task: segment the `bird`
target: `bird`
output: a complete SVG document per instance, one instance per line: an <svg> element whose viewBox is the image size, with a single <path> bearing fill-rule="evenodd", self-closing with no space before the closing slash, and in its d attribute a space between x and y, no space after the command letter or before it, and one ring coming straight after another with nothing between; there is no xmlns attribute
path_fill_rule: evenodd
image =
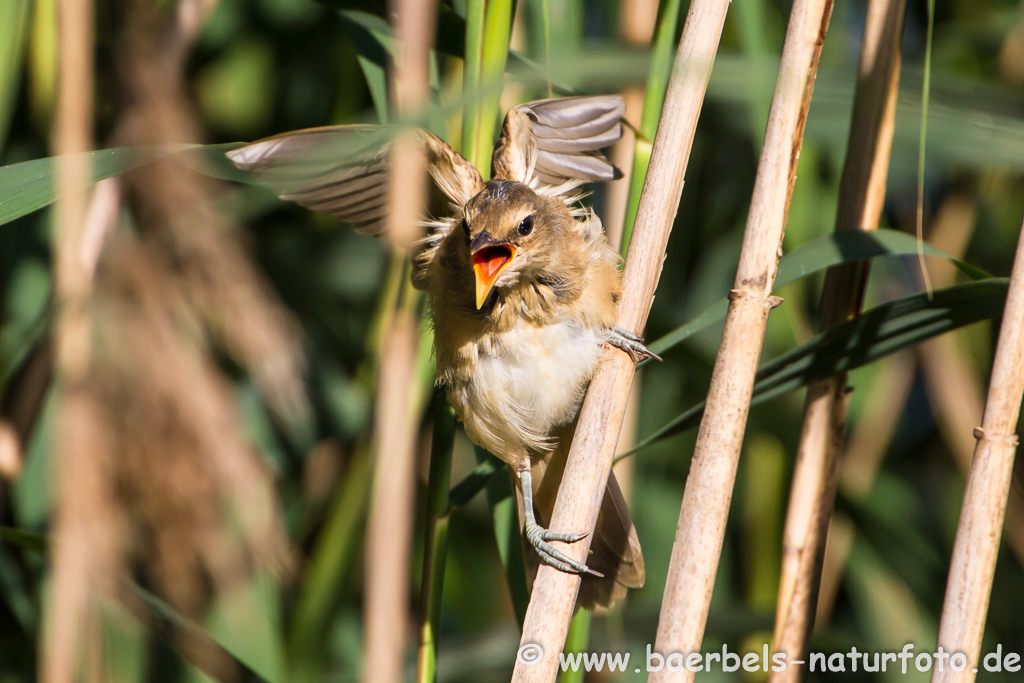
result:
<svg viewBox="0 0 1024 683"><path fill-rule="evenodd" d="M536 552L526 556L533 577L540 562L582 576L578 606L610 606L644 582L645 569L639 540L614 474L610 474L588 559L580 563L555 547L550 542L576 543L588 534L556 531L547 528L584 395L608 344L628 354L634 362L653 356L639 335L615 325L620 292L620 255L609 243L596 212L580 204L586 182L618 180L622 173L600 152L622 137L624 104L618 95L550 98L519 105L508 110L492 155L490 180L434 133L413 128L413 138L425 154L434 184L448 199L443 215L422 220L426 233L418 245L412 277L414 286L427 292L434 333L437 379L470 439L508 464L515 479L524 542ZM385 230L388 202L389 144L396 136L395 126L346 125L299 130L256 141L226 153L231 161L284 199L347 220L360 232L380 236Z"/></svg>

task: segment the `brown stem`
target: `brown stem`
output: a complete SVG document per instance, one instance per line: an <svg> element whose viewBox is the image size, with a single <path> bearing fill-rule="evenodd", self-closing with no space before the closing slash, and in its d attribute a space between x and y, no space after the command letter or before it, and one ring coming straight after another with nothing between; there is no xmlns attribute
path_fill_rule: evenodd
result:
<svg viewBox="0 0 1024 683"><path fill-rule="evenodd" d="M770 310L782 301L771 295L816 70L832 7L831 0L797 0L793 3L756 179L734 287L686 487L661 610L655 648L660 655L674 658L700 650L721 550L755 375ZM651 673L649 681L692 681L696 672L680 666L665 666Z"/></svg>
<svg viewBox="0 0 1024 683"><path fill-rule="evenodd" d="M397 314L385 336L378 387L376 440L377 448L366 548L366 595L364 608L366 628L365 680L383 683L397 683L402 680L404 641L408 623L408 591L415 476L414 457L414 426L410 410L409 395L412 381L416 343L416 328L410 316Z"/></svg>
<svg viewBox="0 0 1024 683"><path fill-rule="evenodd" d="M784 536L783 561L774 635L774 653L784 653L788 661L802 660L813 624L826 537L835 494L838 454L844 437L846 416L846 374L811 385L808 390ZM848 150L840 185L836 231L875 230L881 217L893 134L905 0L871 0L868 5ZM822 328L826 330L856 315L860 311L868 272L866 261L830 269L826 276L820 307ZM791 666L770 674L769 680L777 683L802 679L803 666Z"/></svg>
<svg viewBox="0 0 1024 683"><path fill-rule="evenodd" d="M970 470L975 441L972 435L972 428L982 416L984 408L984 389L963 347L961 336L955 333L942 336L922 344L917 350L929 402L936 414L936 426L960 469L967 476ZM936 215L928 240L935 247L958 258L962 257L975 231L978 217L977 201L961 194L955 194L945 200ZM1018 563L1024 566L1024 497L1020 485L1011 488L1004 529L1005 540L1017 558ZM931 265L935 287L945 287L953 284L957 270L950 262L938 262Z"/></svg>
<svg viewBox="0 0 1024 683"><path fill-rule="evenodd" d="M623 294L619 312L619 325L629 330L642 330L656 289L673 220L678 206L690 149L728 8L729 0L692 0L685 23L654 144L649 172L646 178L623 277ZM620 351L609 351L593 380L583 406L550 525L554 529L594 529L605 489L635 369L631 360ZM548 682L554 680L580 582L579 577L544 566L538 570L525 620L521 645L538 645L543 655L538 659L517 658L513 682ZM572 558L584 560L589 549L589 539L563 548Z"/></svg>
<svg viewBox="0 0 1024 683"><path fill-rule="evenodd" d="M55 334L57 375L64 389L80 384L88 370L90 360L89 321L84 308L90 285L89 275L80 257L85 223L89 166L83 153L93 149L93 68L94 16L92 0L61 0L58 4L58 30L60 39L58 99L53 146L58 156L55 180L58 192L54 257L55 295L58 313ZM90 566L82 557L88 555L87 540L68 537L61 530L70 522L58 507L53 536L66 542L56 543L53 553L52 586L49 598L41 657L41 680L50 683L70 683L75 677L77 654L88 633L84 627L90 576L81 568ZM87 443L71 438L81 421L83 407L72 391L66 391L57 427L56 453L62 478L57 487L63 492L67 486L61 486L82 461L90 457Z"/></svg>
<svg viewBox="0 0 1024 683"><path fill-rule="evenodd" d="M949 653L963 653L967 659L961 672L954 671L952 665L933 670L932 683L973 682L979 663L979 654L1013 470L1013 463L1017 442L1016 429L1024 387L1024 239L1020 239L1010 280L1006 305L997 343L982 425L975 430L976 444L957 532L938 635L938 645Z"/></svg>
<svg viewBox="0 0 1024 683"><path fill-rule="evenodd" d="M365 680L375 683L398 683L403 679L404 644L408 618L409 574L415 494L415 417L412 408L416 378L415 367L418 327L414 297L400 297L384 325L375 424L376 459L367 532L365 622ZM402 116L416 112L425 103L429 78L429 52L434 31L434 1L396 0L392 4L399 47L393 69L394 99ZM426 160L420 148L410 136L399 135L392 147L389 183L389 207L386 232L393 247L404 254L416 238L426 199Z"/></svg>

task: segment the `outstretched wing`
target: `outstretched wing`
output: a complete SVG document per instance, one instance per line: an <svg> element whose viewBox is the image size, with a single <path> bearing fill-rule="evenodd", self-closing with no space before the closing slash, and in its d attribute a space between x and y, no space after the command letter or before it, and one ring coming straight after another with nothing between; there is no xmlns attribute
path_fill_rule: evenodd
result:
<svg viewBox="0 0 1024 683"><path fill-rule="evenodd" d="M621 119L626 108L620 95L571 97L540 100L517 106L507 113L500 138L492 159L492 176L537 186L544 185L556 187L568 181L602 181L620 178L622 173L607 160L600 151L616 142L622 135Z"/></svg>
<svg viewBox="0 0 1024 683"><path fill-rule="evenodd" d="M331 214L351 223L361 232L378 235L383 231L388 207L389 145L398 129L393 127L365 125L350 125L307 129L283 134L261 140L227 153L232 162L241 169L252 172L258 181L270 188L281 197L311 209ZM417 129L415 135L423 144L430 172L439 188L455 203L463 205L483 187L482 177L474 166L433 134Z"/></svg>

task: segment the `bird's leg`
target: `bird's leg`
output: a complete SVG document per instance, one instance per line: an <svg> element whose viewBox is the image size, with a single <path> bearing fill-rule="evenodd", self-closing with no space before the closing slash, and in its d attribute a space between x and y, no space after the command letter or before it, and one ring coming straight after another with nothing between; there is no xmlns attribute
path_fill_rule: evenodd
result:
<svg viewBox="0 0 1024 683"><path fill-rule="evenodd" d="M615 347L620 349L628 354L635 364L648 356L662 362L662 358L647 349L643 342L643 338L629 331L617 326L611 328L608 343Z"/></svg>
<svg viewBox="0 0 1024 683"><path fill-rule="evenodd" d="M543 563L567 573L585 573L600 577L604 575L591 569L584 564L573 559L550 545L548 541L574 543L585 538L588 534L559 533L543 528L536 521L533 505L531 468L528 457L523 457L516 468L521 485L524 505L526 535L530 545L535 549Z"/></svg>

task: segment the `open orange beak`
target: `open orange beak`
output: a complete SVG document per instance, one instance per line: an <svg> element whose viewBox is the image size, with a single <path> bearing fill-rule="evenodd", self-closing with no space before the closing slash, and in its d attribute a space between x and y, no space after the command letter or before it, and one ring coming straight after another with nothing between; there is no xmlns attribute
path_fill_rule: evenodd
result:
<svg viewBox="0 0 1024 683"><path fill-rule="evenodd" d="M482 307L496 280L513 259L517 251L516 247L506 243L494 243L481 247L472 253L472 264L475 275L476 291L476 305L478 310Z"/></svg>

